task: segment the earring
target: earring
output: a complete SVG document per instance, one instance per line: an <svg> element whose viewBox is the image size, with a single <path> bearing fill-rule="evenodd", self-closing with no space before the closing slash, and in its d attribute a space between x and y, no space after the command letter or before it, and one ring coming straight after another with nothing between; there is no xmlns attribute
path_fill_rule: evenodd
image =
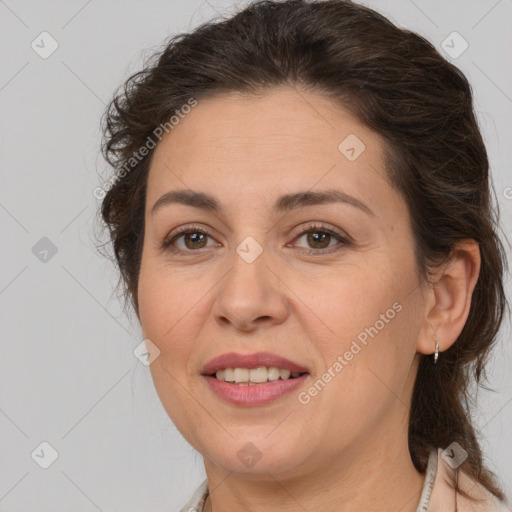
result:
<svg viewBox="0 0 512 512"><path fill-rule="evenodd" d="M439 345L436 339L436 345L434 357L434 364L437 363L439 354Z"/></svg>

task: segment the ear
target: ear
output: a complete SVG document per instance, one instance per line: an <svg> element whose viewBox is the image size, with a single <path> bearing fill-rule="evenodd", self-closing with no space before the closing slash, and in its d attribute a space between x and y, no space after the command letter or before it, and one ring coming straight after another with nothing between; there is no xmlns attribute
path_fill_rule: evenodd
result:
<svg viewBox="0 0 512 512"><path fill-rule="evenodd" d="M445 351L453 345L460 334L467 320L470 309L472 294L478 280L481 260L479 246L475 240L465 240L457 243L453 248L450 259L437 270L433 282L424 295L424 322L418 338L417 351L423 354L431 354L435 352L436 339L439 344L439 352Z"/></svg>

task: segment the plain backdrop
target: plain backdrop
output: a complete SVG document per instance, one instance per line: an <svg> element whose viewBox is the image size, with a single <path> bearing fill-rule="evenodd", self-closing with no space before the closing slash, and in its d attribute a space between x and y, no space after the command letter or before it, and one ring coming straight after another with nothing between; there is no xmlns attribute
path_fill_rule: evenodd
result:
<svg viewBox="0 0 512 512"><path fill-rule="evenodd" d="M156 48L170 35L192 29L202 22L233 12L236 2L214 0L122 1L0 1L0 35L2 62L0 69L0 159L1 165L0 214L2 243L0 281L1 348L0 367L0 512L177 511L205 477L201 459L176 430L160 404L148 369L132 354L142 337L135 315L128 319L113 291L118 273L111 263L98 255L92 230L99 203L93 192L108 169L99 154L100 118L116 87L140 67L146 49ZM489 153L496 196L501 209L503 230L510 234L512 222L512 72L510 59L512 0L434 1L422 0L365 1L400 25L423 34L467 75L474 88L476 108ZM499 475L508 495L512 495L512 349L508 318L488 370L490 391L481 390L475 419L481 430L486 463ZM442 47L447 36L453 48L451 57ZM506 282L508 297L512 297L510 281Z"/></svg>

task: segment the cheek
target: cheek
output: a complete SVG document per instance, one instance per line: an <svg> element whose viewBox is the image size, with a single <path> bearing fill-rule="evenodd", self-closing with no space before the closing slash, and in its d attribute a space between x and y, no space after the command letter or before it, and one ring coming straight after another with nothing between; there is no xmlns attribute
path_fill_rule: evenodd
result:
<svg viewBox="0 0 512 512"><path fill-rule="evenodd" d="M208 293L212 286L199 276L190 279L190 274L185 277L181 276L178 270L156 263L145 263L141 268L138 287L139 313L143 336L150 339L160 350L159 364L167 370L180 375L184 378L188 378L187 372L193 371L194 355L197 351L197 341L201 336L201 329L205 322L205 317L209 310Z"/></svg>
<svg viewBox="0 0 512 512"><path fill-rule="evenodd" d="M347 438L366 428L373 428L391 411L403 406L403 395L415 349L413 330L410 323L414 315L414 309L405 301L400 289L383 283L376 283L370 280L362 282L360 287L346 288L335 295L337 302L325 303L323 318L334 332L316 340L316 348L321 353L325 366L317 376L325 385L316 380L311 384L322 392L309 388L315 408L323 421L337 426L333 431L333 435L338 435L342 431Z"/></svg>
<svg viewBox="0 0 512 512"><path fill-rule="evenodd" d="M138 298L141 324L145 335L151 334L160 339L170 333L183 315L183 311L186 306L189 288L179 283L178 275L155 257L150 249L144 248L138 284Z"/></svg>
<svg viewBox="0 0 512 512"><path fill-rule="evenodd" d="M417 294L411 293L414 275L403 266L399 268L390 264L379 265L344 269L343 273L317 287L318 292L311 292L315 289L309 284L297 293L308 297L307 304L317 315L309 317L319 328L314 335L311 322L309 330L315 342L316 348L321 355L327 370L338 361L343 367L342 372L337 364L338 374L356 372L357 380L369 378L369 367L392 380L403 378L408 368L407 360L413 357L415 349L415 332L418 315L414 301Z"/></svg>
<svg viewBox="0 0 512 512"><path fill-rule="evenodd" d="M146 266L140 273L138 289L140 321L144 338L148 338L160 349L160 354L150 366L153 381L161 402L170 418L180 430L190 431L194 428L189 424L191 415L183 405L190 401L191 386L190 377L187 372L195 348L194 341L198 335L195 329L200 325L197 317L201 309L195 298L194 286L176 283L176 277L164 269Z"/></svg>
<svg viewBox="0 0 512 512"><path fill-rule="evenodd" d="M186 313L188 292L187 288L177 286L165 271L146 264L141 269L138 286L138 294L140 321L144 337L149 339L158 346L164 359L169 354L174 352L174 340L180 325L180 320L184 318Z"/></svg>
<svg viewBox="0 0 512 512"><path fill-rule="evenodd" d="M346 268L339 274L321 282L315 289L309 281L299 293L307 299L307 306L317 314L317 318L325 327L324 331L342 342L341 349L346 341L355 338L367 328L374 325L387 310L392 309L393 303L400 299L400 290L395 281L390 276L388 270L381 267L355 266ZM394 315L392 310L388 316ZM364 334L359 337L364 340Z"/></svg>

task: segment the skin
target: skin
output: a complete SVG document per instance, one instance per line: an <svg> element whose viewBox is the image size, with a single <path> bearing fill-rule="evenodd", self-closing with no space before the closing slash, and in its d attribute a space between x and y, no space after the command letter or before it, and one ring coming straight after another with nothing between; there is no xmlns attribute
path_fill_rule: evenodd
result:
<svg viewBox="0 0 512 512"><path fill-rule="evenodd" d="M317 510L342 512L368 510L412 512L416 509L424 479L411 462L407 439L409 406L420 354L433 354L436 334L441 352L453 344L465 324L480 265L479 246L470 240L460 244L452 259L436 274L434 287L419 279L415 264L409 214L404 200L385 180L383 140L330 99L285 87L257 97L231 93L203 100L156 146L148 177L144 243L138 289L139 313L143 334L159 348L161 354L150 366L155 387L165 409L184 437L202 454L211 492L204 510L287 511ZM227 352L251 353L268 350L310 368L310 375L300 391L306 390L346 352L362 330L373 325L396 302L403 308L394 316L306 406L298 401L296 391L264 406L249 408L227 404L212 393L201 374L201 367L212 358ZM278 195L305 190L318 191L333 187L361 200L375 215L342 203L311 205L296 211L277 213L271 208ZM213 213L187 205L170 204L151 214L151 208L162 194L179 188L210 193L222 204L221 212ZM162 242L179 227L194 224L208 231L205 241L178 239L173 244L181 253L161 249ZM297 233L311 222L324 224L353 241L347 246L334 237L322 243ZM349 134L355 134L367 147L355 161L350 161L337 148ZM235 249L248 236L252 236L264 250L254 262L248 264ZM236 453L250 441L262 456L251 468L243 464Z"/></svg>

